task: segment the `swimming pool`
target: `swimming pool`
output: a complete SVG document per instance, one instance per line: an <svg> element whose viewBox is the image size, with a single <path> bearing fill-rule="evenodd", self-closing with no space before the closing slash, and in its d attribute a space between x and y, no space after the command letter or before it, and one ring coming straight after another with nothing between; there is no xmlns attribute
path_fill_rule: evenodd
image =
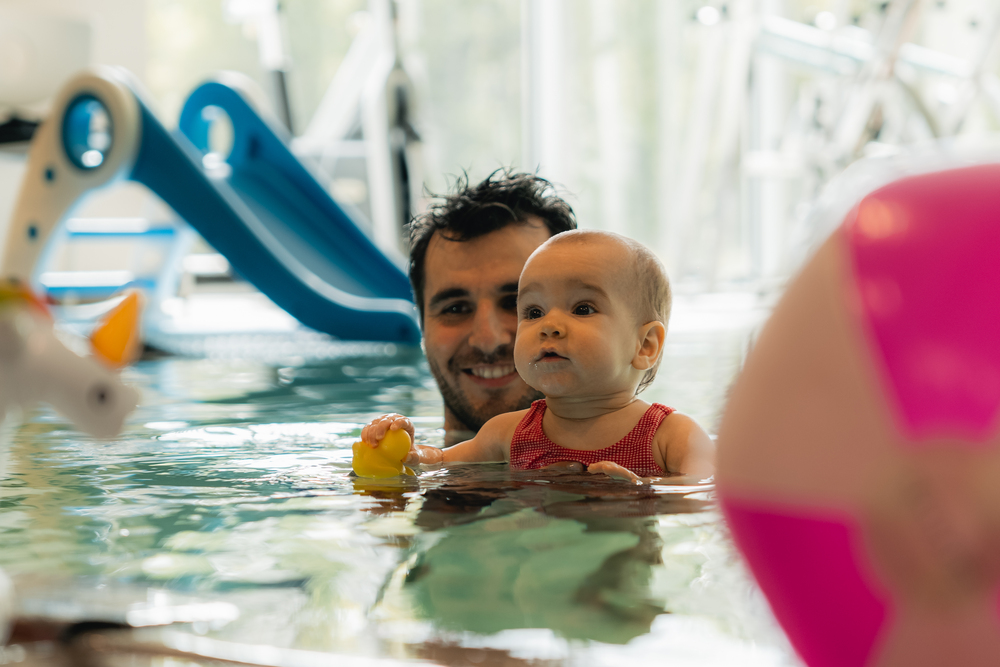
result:
<svg viewBox="0 0 1000 667"><path fill-rule="evenodd" d="M799 665L726 538L709 491L682 494L669 487L639 488L582 475L511 472L501 465L472 465L424 473L415 481L364 482L350 476L350 446L368 418L388 410L416 416L419 439L440 443L440 400L419 351L385 348L317 363L270 364L250 361L165 358L142 362L127 372L145 396L120 439L104 443L82 437L47 409L38 412L14 432L0 494L0 564L18 584L22 614L96 619L182 600L212 602L198 622L178 627L184 633L235 642L392 659L422 659L449 665L619 665L629 660L686 665ZM711 428L746 345L746 329L671 332L661 373L644 398L677 406Z"/></svg>

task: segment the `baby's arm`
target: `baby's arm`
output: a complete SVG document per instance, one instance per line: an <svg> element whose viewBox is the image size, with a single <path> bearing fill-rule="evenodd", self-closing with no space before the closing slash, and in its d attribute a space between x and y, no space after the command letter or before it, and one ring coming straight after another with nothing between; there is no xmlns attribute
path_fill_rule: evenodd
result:
<svg viewBox="0 0 1000 667"><path fill-rule="evenodd" d="M510 443L514 429L525 411L506 413L489 420L472 439L444 449L434 447L415 445L413 424L409 419L399 414L389 414L375 419L362 429L362 442L374 448L389 430L405 430L410 438L410 451L405 462L409 465L423 465L443 463L503 461L509 460Z"/></svg>
<svg viewBox="0 0 1000 667"><path fill-rule="evenodd" d="M675 412L665 419L655 434L653 446L658 448L672 482L680 484L695 483L713 476L715 472L715 444L701 426L689 416Z"/></svg>
<svg viewBox="0 0 1000 667"><path fill-rule="evenodd" d="M621 479L638 484L646 484L654 482L668 483L677 485L696 484L714 475L714 465L715 449L714 443L704 430L690 417L674 412L661 424L654 436L653 447L659 451L661 460L665 462L666 476L658 478L643 478L624 467L611 461L601 461L588 466L587 471L591 473L602 473L614 478Z"/></svg>

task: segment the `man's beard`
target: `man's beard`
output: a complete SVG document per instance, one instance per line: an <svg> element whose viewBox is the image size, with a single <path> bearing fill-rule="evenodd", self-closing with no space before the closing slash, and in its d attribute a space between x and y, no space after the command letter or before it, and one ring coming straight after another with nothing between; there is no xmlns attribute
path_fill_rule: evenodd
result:
<svg viewBox="0 0 1000 667"><path fill-rule="evenodd" d="M456 381L453 385L434 361L428 358L429 367L438 385L446 407L465 429L476 434L488 420L500 414L528 408L534 400L543 398L542 394L530 387L525 387L524 393L513 398L506 398L509 388L495 390L496 396L489 398L479 406L473 406ZM451 377L459 376L464 372L460 369L480 365L491 365L505 360L513 365L511 350L505 346L490 355L485 355L477 351L450 359L448 363L448 372Z"/></svg>

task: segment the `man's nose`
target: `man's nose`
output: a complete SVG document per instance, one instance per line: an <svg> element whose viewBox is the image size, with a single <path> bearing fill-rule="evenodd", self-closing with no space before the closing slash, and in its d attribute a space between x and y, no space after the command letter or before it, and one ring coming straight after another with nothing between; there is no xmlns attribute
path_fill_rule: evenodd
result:
<svg viewBox="0 0 1000 667"><path fill-rule="evenodd" d="M494 304L478 304L473 320L473 327L469 339L469 345L485 353L492 353L500 347L513 343L516 327L516 316L500 309Z"/></svg>

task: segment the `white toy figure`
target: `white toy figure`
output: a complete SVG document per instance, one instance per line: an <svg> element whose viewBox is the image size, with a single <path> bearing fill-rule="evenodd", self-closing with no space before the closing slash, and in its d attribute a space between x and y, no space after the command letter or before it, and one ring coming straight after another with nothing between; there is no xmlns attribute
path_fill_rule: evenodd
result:
<svg viewBox="0 0 1000 667"><path fill-rule="evenodd" d="M121 383L117 367L129 361L137 346L138 293L129 294L92 336L93 357L83 357L68 349L55 335L51 318L45 305L25 288L9 284L0 286L0 420L14 406L29 410L37 402L47 402L81 430L98 437L114 437L120 432L125 418L138 404L138 391Z"/></svg>

